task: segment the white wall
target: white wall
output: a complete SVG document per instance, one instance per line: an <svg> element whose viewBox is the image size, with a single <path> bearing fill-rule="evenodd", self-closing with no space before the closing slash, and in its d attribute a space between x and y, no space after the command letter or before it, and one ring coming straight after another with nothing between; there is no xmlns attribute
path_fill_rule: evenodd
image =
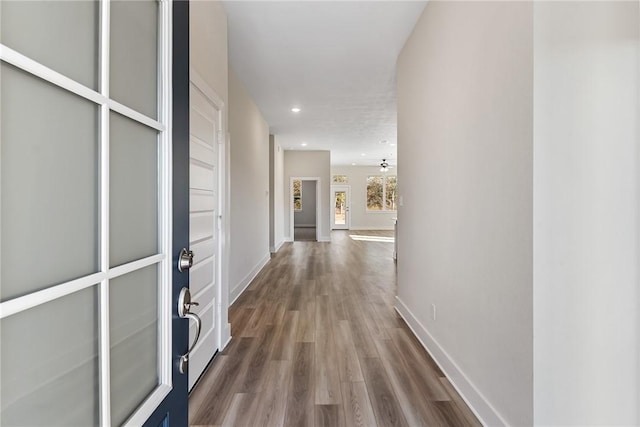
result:
<svg viewBox="0 0 640 427"><path fill-rule="evenodd" d="M398 175L400 194L405 204L399 208L398 308L461 392L487 425L531 425L533 421L532 214L532 107L533 63L532 4L520 2L429 2L399 57L398 66ZM436 321L431 316L431 304L436 304Z"/></svg>
<svg viewBox="0 0 640 427"><path fill-rule="evenodd" d="M190 3L190 64L204 79L209 86L214 89L226 104L228 100L228 60L227 37L227 16L221 3L216 1L201 1Z"/></svg>
<svg viewBox="0 0 640 427"><path fill-rule="evenodd" d="M223 111L223 133L228 129L228 62L227 39L227 16L220 2L211 2L199 1L190 3L190 67L195 70L216 93L225 104ZM224 324L221 331L222 343L226 343L230 337L230 326L227 322L229 301L229 249L228 244L222 260L222 283L221 314ZM230 218L229 181L229 150L226 150L225 157L226 172L224 187L226 188L224 218ZM225 220L223 233L219 237L228 242L230 231L230 222Z"/></svg>
<svg viewBox="0 0 640 427"><path fill-rule="evenodd" d="M229 72L229 112L231 183L231 234L230 277L230 296L233 301L250 282L257 272L268 262L270 254L269 249L269 127L242 84L230 67Z"/></svg>
<svg viewBox="0 0 640 427"><path fill-rule="evenodd" d="M332 166L332 175L344 175L348 176L351 198L350 203L351 225L351 229L356 230L391 230L394 228L393 219L397 217L397 212L390 211L390 212L367 211L366 207L367 197L367 176L382 175L379 167L365 166ZM397 175L397 169L393 169L386 175Z"/></svg>
<svg viewBox="0 0 640 427"><path fill-rule="evenodd" d="M640 425L638 308L640 294L638 290L640 172L639 155L639 30L640 24L638 2L610 2L537 2L534 7L534 274L534 418L537 425Z"/></svg>
<svg viewBox="0 0 640 427"><path fill-rule="evenodd" d="M277 252L284 242L283 212L284 208L283 204L284 182L283 173L284 175L284 151L280 144L278 144L274 135L270 135L269 150L269 185L270 197L269 201L270 211L270 248L271 252Z"/></svg>
<svg viewBox="0 0 640 427"><path fill-rule="evenodd" d="M292 177L320 177L318 188L320 192L319 221L319 226L317 230L318 241L330 241L330 151L285 151L284 156L284 197L283 201L284 215L284 227L285 239L290 241L294 240L291 234L291 211L292 201L290 181Z"/></svg>
<svg viewBox="0 0 640 427"><path fill-rule="evenodd" d="M301 193L302 210L294 212L294 227L316 227L316 181L302 181L302 195Z"/></svg>

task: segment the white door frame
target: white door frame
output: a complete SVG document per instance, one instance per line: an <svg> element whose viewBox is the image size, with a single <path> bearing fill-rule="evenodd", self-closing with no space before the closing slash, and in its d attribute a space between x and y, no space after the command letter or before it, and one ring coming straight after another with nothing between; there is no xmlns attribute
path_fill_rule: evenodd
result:
<svg viewBox="0 0 640 427"><path fill-rule="evenodd" d="M226 212L226 175L227 171L226 156L227 137L223 119L224 115L225 103L200 75L195 69L190 68L190 81L205 95L218 111L216 119L218 132L216 139L218 144L217 163L218 168L217 181L217 217L215 223L217 230L216 255L216 275L215 279L218 284L216 295L215 319L216 325L216 345L218 350L223 350L231 336L225 336L223 329L229 330L226 320L226 315L228 308L222 305L222 295L228 295L228 283L223 280L223 272L227 271L226 240L226 215L222 214Z"/></svg>
<svg viewBox="0 0 640 427"><path fill-rule="evenodd" d="M330 207L331 223L331 229L342 229L351 230L351 206L350 185L340 184L338 185L331 185L331 203ZM347 202L345 220L345 228L337 228L335 222L335 193L343 191L346 193L346 198Z"/></svg>
<svg viewBox="0 0 640 427"><path fill-rule="evenodd" d="M315 222L316 228L316 241L318 241L319 231L319 216L321 204L321 200L320 196L321 192L321 177L290 177L290 189L289 193L290 205L290 232L291 240L295 242L294 232L295 222L294 217L295 213L293 199L293 184L295 180L306 181L316 181L316 218Z"/></svg>

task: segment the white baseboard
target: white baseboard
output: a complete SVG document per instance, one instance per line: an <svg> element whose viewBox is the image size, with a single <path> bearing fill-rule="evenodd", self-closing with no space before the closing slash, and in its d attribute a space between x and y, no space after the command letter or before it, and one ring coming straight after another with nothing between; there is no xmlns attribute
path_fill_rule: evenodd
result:
<svg viewBox="0 0 640 427"><path fill-rule="evenodd" d="M508 424L493 407L489 402L472 383L454 361L432 336L401 299L396 296L396 310L406 322L420 342L444 373L451 383L483 425L488 426L508 426Z"/></svg>
<svg viewBox="0 0 640 427"><path fill-rule="evenodd" d="M283 240L278 243L274 246L271 246L270 248L270 252L273 253L277 253L282 246L285 242L284 238Z"/></svg>
<svg viewBox="0 0 640 427"><path fill-rule="evenodd" d="M270 258L270 253L267 253L242 280L231 289L229 296L230 301L229 306L231 306L247 287L265 265L269 262Z"/></svg>
<svg viewBox="0 0 640 427"><path fill-rule="evenodd" d="M283 243L292 242L295 240L291 237L284 237Z"/></svg>
<svg viewBox="0 0 640 427"><path fill-rule="evenodd" d="M329 236L321 236L317 238L318 243L319 242L331 242L331 237Z"/></svg>
<svg viewBox="0 0 640 427"><path fill-rule="evenodd" d="M352 226L351 225L350 230L359 231L369 231L367 230L373 231L382 230L386 231L390 230L394 230L394 224L387 226Z"/></svg>

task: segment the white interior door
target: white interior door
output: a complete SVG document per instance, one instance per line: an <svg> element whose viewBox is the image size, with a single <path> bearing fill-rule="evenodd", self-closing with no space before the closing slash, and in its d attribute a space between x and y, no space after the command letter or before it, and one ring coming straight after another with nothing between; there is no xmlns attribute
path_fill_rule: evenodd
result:
<svg viewBox="0 0 640 427"><path fill-rule="evenodd" d="M332 229L350 229L350 187L345 185L332 185L332 203L331 207Z"/></svg>
<svg viewBox="0 0 640 427"><path fill-rule="evenodd" d="M1 154L0 279L0 425L141 425L172 390L171 323L171 200L170 77L169 34L171 16L170 3L153 1L0 1Z"/></svg>
<svg viewBox="0 0 640 427"><path fill-rule="evenodd" d="M190 287L192 299L200 304L191 310L202 319L200 338L191 355L189 370L189 390L193 387L220 346L219 337L220 311L220 245L219 238L221 194L220 187L220 164L219 147L222 142L221 121L222 102L218 98L196 73L192 71L190 90L190 248L194 254L194 264L190 271ZM193 342L196 332L194 324L190 330L190 342Z"/></svg>

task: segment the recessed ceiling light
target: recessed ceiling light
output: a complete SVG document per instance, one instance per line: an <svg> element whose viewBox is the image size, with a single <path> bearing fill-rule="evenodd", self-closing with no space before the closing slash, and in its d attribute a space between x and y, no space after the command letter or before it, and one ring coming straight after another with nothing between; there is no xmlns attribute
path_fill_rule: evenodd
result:
<svg viewBox="0 0 640 427"><path fill-rule="evenodd" d="M353 163L350 165L355 166L356 166L356 163Z"/></svg>
<svg viewBox="0 0 640 427"><path fill-rule="evenodd" d="M361 153L361 155L362 157L366 156L366 153Z"/></svg>
<svg viewBox="0 0 640 427"><path fill-rule="evenodd" d="M301 145L301 146L305 147L303 146L307 146L307 143L306 142L302 142Z"/></svg>
<svg viewBox="0 0 640 427"><path fill-rule="evenodd" d="M390 146L396 146L396 144L395 143L391 143Z"/></svg>
<svg viewBox="0 0 640 427"><path fill-rule="evenodd" d="M291 108L291 111L294 113L299 113L301 110L302 109L298 107L295 107Z"/></svg>

